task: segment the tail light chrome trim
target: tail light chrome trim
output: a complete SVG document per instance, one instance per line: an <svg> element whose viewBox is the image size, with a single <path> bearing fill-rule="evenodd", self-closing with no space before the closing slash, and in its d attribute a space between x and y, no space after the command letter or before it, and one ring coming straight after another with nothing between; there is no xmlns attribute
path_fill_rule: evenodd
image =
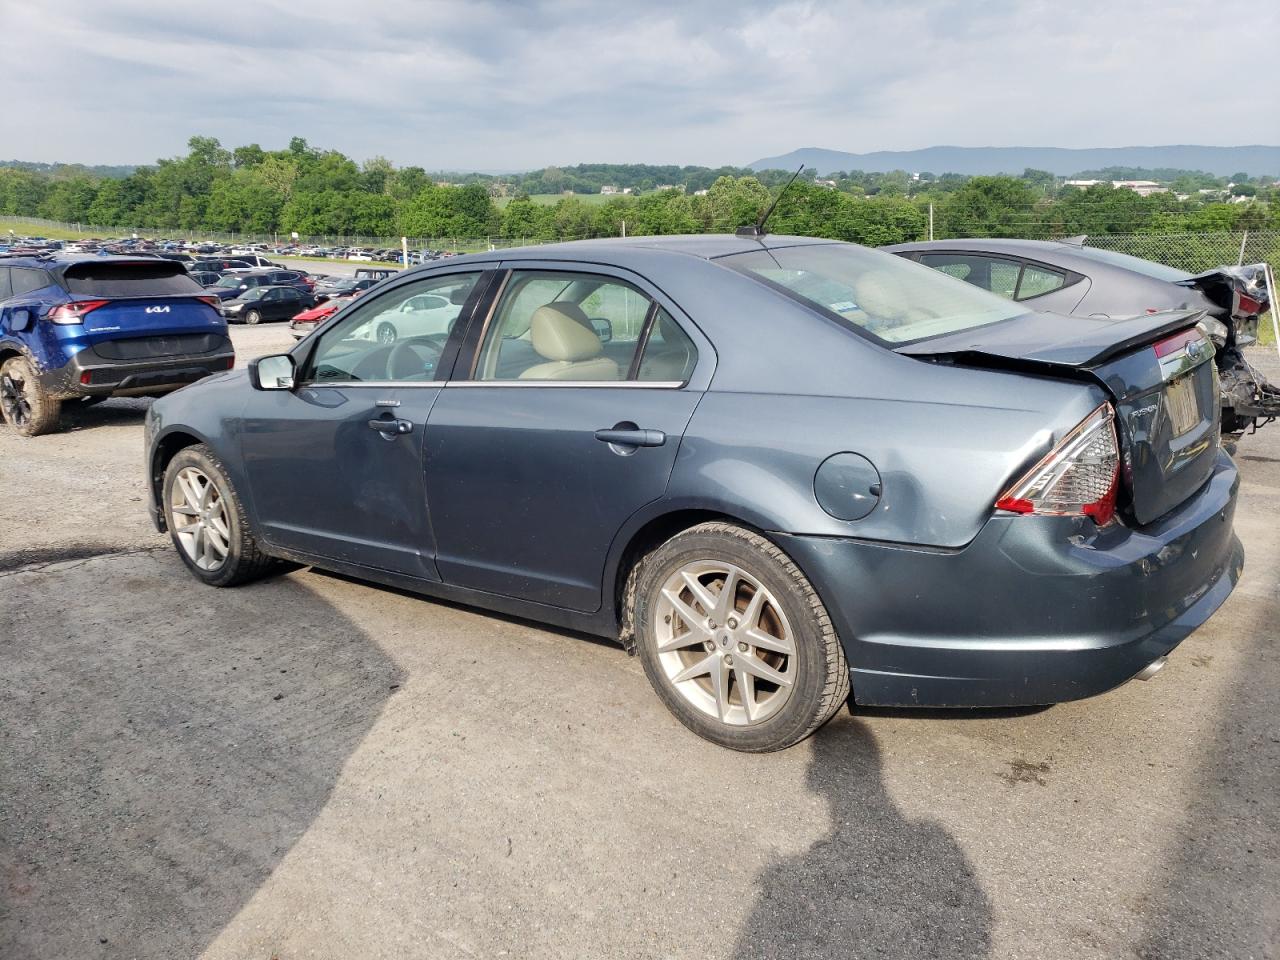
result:
<svg viewBox="0 0 1280 960"><path fill-rule="evenodd" d="M1008 488L995 503L995 509L1022 514L1091 516L1100 526L1110 522L1115 514L1120 471L1120 460L1114 410L1110 403L1105 403L1094 410L1033 467Z"/></svg>

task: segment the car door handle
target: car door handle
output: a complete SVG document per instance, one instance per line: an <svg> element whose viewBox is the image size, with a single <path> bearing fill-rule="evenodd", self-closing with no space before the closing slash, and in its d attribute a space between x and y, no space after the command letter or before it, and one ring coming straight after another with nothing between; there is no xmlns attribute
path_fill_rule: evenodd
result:
<svg viewBox="0 0 1280 960"><path fill-rule="evenodd" d="M387 419L375 418L368 421L369 428L381 433L386 437L390 438L395 436L412 433L413 425L411 421L403 419Z"/></svg>
<svg viewBox="0 0 1280 960"><path fill-rule="evenodd" d="M594 435L597 440L613 445L636 447L656 447L664 445L666 441L666 434L658 430L634 428L623 429L615 428L597 430Z"/></svg>

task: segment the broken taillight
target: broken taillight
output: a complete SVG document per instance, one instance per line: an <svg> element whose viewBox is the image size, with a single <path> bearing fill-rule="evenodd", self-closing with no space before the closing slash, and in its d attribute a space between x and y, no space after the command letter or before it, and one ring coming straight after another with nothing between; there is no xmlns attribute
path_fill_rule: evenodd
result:
<svg viewBox="0 0 1280 960"><path fill-rule="evenodd" d="M1113 407L1108 403L1097 408L1031 469L1012 485L994 504L997 509L1023 514L1091 516L1099 526L1110 522L1115 515L1120 462Z"/></svg>

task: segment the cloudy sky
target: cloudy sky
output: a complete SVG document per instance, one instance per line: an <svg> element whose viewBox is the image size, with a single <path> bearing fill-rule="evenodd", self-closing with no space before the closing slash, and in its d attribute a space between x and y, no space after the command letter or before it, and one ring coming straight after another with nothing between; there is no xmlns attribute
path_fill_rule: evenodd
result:
<svg viewBox="0 0 1280 960"><path fill-rule="evenodd" d="M0 46L6 121L0 133L0 158L134 164L181 153L190 134L216 135L227 147L252 142L278 149L294 134L362 159L376 155L433 169L523 169L581 162L740 164L807 145L859 152L947 144L1085 146L1280 142L1280 113L1274 103L1280 6L1275 0L1053 0L845 0L775 3L740 0L618 2L450 0L230 0L207 4L164 0L0 0Z"/></svg>

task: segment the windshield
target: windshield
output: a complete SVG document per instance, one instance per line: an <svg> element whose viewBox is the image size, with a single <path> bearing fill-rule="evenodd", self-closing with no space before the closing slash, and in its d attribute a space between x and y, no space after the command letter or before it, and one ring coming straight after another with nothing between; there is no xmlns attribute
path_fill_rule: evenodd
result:
<svg viewBox="0 0 1280 960"><path fill-rule="evenodd" d="M740 272L776 285L793 297L850 326L889 343L897 344L945 335L1022 315L1026 309L971 285L899 257L850 244L819 244L759 251L720 258L720 262Z"/></svg>
<svg viewBox="0 0 1280 960"><path fill-rule="evenodd" d="M222 277L217 281L216 286L228 288L235 288L240 286L243 282L240 277L227 275Z"/></svg>
<svg viewBox="0 0 1280 960"><path fill-rule="evenodd" d="M1088 259L1135 272L1156 279L1171 282L1186 280L1192 277L1190 273L1171 267L1129 255L1094 247L1081 247L1070 250L1072 254Z"/></svg>
<svg viewBox="0 0 1280 960"><path fill-rule="evenodd" d="M244 292L239 298L241 301L252 301L260 299L266 294L266 288L260 287L254 287Z"/></svg>

